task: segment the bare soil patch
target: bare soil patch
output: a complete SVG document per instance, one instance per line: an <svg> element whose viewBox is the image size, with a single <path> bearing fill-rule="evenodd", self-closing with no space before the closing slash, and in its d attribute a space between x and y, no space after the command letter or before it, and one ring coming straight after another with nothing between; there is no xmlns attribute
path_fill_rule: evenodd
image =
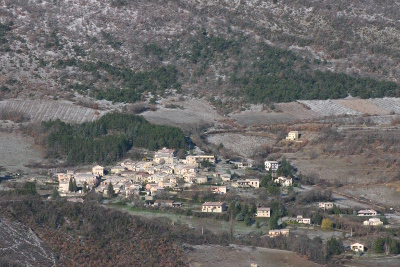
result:
<svg viewBox="0 0 400 267"><path fill-rule="evenodd" d="M341 105L351 109L354 110L358 111L365 114L376 115L388 115L389 113L388 111L381 108L374 104L370 101L361 99L348 99L344 100L337 100L337 102Z"/></svg>
<svg viewBox="0 0 400 267"><path fill-rule="evenodd" d="M32 139L15 133L10 133L0 132L0 163L7 171L14 172L20 170L26 173L30 173L30 169L24 166L30 164L40 162L43 160L43 151L36 145Z"/></svg>
<svg viewBox="0 0 400 267"><path fill-rule="evenodd" d="M194 251L188 252L187 256L190 267L212 267L217 266L221 267L244 266L249 266L253 263L257 263L261 267L272 267L287 266L306 267L321 266L298 256L295 253L287 251L256 247L249 247L233 245L226 247L215 245L203 246L194 246Z"/></svg>
<svg viewBox="0 0 400 267"><path fill-rule="evenodd" d="M218 145L221 143L225 146L224 147L235 152L236 153L246 157L252 156L255 150L262 145L273 144L276 140L266 137L260 136L256 136L240 134L228 133L223 134L216 134L208 136L208 141L213 144Z"/></svg>

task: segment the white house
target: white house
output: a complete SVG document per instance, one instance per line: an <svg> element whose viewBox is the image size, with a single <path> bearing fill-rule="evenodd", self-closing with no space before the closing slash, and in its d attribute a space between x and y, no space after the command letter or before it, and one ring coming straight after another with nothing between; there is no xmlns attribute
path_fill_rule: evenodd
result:
<svg viewBox="0 0 400 267"><path fill-rule="evenodd" d="M240 187L250 187L259 188L259 179L246 179L244 180L237 180L237 186Z"/></svg>
<svg viewBox="0 0 400 267"><path fill-rule="evenodd" d="M358 216L377 216L377 212L374 210L362 210L358 211Z"/></svg>
<svg viewBox="0 0 400 267"><path fill-rule="evenodd" d="M363 225L370 226L376 226L383 225L383 222L378 218L370 218L370 219L363 222Z"/></svg>
<svg viewBox="0 0 400 267"><path fill-rule="evenodd" d="M111 173L116 174L118 174L126 170L124 166L115 166L111 168Z"/></svg>
<svg viewBox="0 0 400 267"><path fill-rule="evenodd" d="M278 229L276 230L269 230L269 236L271 237L280 236L278 235L288 236L289 234L289 229Z"/></svg>
<svg viewBox="0 0 400 267"><path fill-rule="evenodd" d="M292 186L292 182L293 182L292 178L288 178L284 177L281 176L274 180L275 183L279 183L284 187Z"/></svg>
<svg viewBox="0 0 400 267"><path fill-rule="evenodd" d="M174 159L176 152L176 150L174 149L167 149L165 146L163 149L159 150L155 153L154 160L154 162L160 164L163 160L165 164L172 164L174 163Z"/></svg>
<svg viewBox="0 0 400 267"><path fill-rule="evenodd" d="M279 167L279 163L276 161L265 161L265 170L268 171L272 170L273 171L277 171Z"/></svg>
<svg viewBox="0 0 400 267"><path fill-rule="evenodd" d="M364 245L359 243L352 243L350 247L352 251L358 252L359 251L364 252Z"/></svg>
<svg viewBox="0 0 400 267"><path fill-rule="evenodd" d="M92 169L92 173L97 176L104 176L104 168L102 166L98 165L94 166Z"/></svg>
<svg viewBox="0 0 400 267"><path fill-rule="evenodd" d="M319 205L319 208L321 208L325 210L330 209L334 208L333 207L333 203L331 202L321 202L317 205Z"/></svg>
<svg viewBox="0 0 400 267"><path fill-rule="evenodd" d="M225 186L211 186L211 190L213 193L222 194L226 194L227 192L227 187Z"/></svg>
<svg viewBox="0 0 400 267"><path fill-rule="evenodd" d="M204 202L206 203L202 204L202 212L209 212L220 213L226 210L226 204L223 202Z"/></svg>
<svg viewBox="0 0 400 267"><path fill-rule="evenodd" d="M295 141L295 140L299 139L299 132L297 131L291 131L288 133L288 137L287 135L286 140L291 141Z"/></svg>
<svg viewBox="0 0 400 267"><path fill-rule="evenodd" d="M197 164L202 162L203 161L207 161L214 164L215 162L215 157L212 155L190 155L186 157L185 163L188 164Z"/></svg>
<svg viewBox="0 0 400 267"><path fill-rule="evenodd" d="M270 208L266 207L259 207L257 208L257 212L256 216L259 217L268 217L269 219L270 215Z"/></svg>
<svg viewBox="0 0 400 267"><path fill-rule="evenodd" d="M296 220L298 223L307 224L311 224L311 219L309 218L303 218L303 217L302 215L298 215L296 219Z"/></svg>

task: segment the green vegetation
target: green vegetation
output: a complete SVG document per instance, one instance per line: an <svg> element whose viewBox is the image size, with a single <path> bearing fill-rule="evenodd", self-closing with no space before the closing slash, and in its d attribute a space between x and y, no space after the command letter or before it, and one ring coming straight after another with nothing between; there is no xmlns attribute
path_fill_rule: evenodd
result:
<svg viewBox="0 0 400 267"><path fill-rule="evenodd" d="M321 225L321 229L325 231L329 231L333 229L333 225L332 221L326 218L327 219L323 219Z"/></svg>
<svg viewBox="0 0 400 267"><path fill-rule="evenodd" d="M109 87L109 88L105 90L97 88L90 84L71 84L68 88L76 90L81 93L86 94L90 91L90 95L98 99L104 99L117 102L134 102L142 100L144 92L151 92L153 95L158 93L163 94L166 88L180 88L180 85L177 81L177 76L178 72L175 66L157 67L151 71L139 72L135 72L128 68L124 68L116 67L104 62L99 61L95 63L93 62L84 62L71 58L73 59L62 60L58 60L55 65L57 68L62 68L70 66L77 67L84 71L91 73L93 79L91 84L102 78L98 71L101 70L105 71L116 81L118 81L118 86Z"/></svg>
<svg viewBox="0 0 400 267"><path fill-rule="evenodd" d="M47 141L48 155L55 158L63 156L67 156L67 161L71 164L91 163L95 162L102 163L110 163L121 159L130 148L135 147L143 147L152 150L164 147L169 147L178 149L182 148L186 148L186 140L184 134L179 128L168 126L155 125L151 124L141 116L132 115L117 113L109 113L97 121L74 125L68 124L59 120L46 122L42 123L44 132L47 134Z"/></svg>
<svg viewBox="0 0 400 267"><path fill-rule="evenodd" d="M3 44L4 44L8 42L6 38L5 37L7 33L7 32L11 31L11 27L13 23L12 22L8 24L10 25L8 25L0 23L0 45Z"/></svg>

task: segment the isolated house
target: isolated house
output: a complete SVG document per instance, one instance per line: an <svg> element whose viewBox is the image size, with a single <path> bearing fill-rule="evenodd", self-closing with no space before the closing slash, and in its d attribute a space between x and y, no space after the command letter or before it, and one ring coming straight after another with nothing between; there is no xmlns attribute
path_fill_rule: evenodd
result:
<svg viewBox="0 0 400 267"><path fill-rule="evenodd" d="M154 205L156 205L162 207L173 207L173 202L175 201L171 200L161 200L157 199L156 201L155 199Z"/></svg>
<svg viewBox="0 0 400 267"><path fill-rule="evenodd" d="M278 235L288 236L289 234L289 229L280 229L276 230L270 230L269 232L269 236L271 237L280 236Z"/></svg>
<svg viewBox="0 0 400 267"><path fill-rule="evenodd" d="M363 225L370 226L376 226L383 225L383 222L378 218L370 218L370 219L363 222Z"/></svg>
<svg viewBox="0 0 400 267"><path fill-rule="evenodd" d="M288 178L284 177L281 176L274 180L275 183L280 183L282 187L292 186L292 182L293 182L292 178Z"/></svg>
<svg viewBox="0 0 400 267"><path fill-rule="evenodd" d="M359 251L364 252L364 245L359 243L353 243L352 245L351 243L350 249L353 251L357 252Z"/></svg>
<svg viewBox="0 0 400 267"><path fill-rule="evenodd" d="M298 215L296 218L296 220L298 223L307 224L311 224L311 219L309 218L303 218L303 217L302 215Z"/></svg>
<svg viewBox="0 0 400 267"><path fill-rule="evenodd" d="M209 212L220 213L226 210L226 204L223 202L204 202L206 203L202 204L202 212Z"/></svg>
<svg viewBox="0 0 400 267"><path fill-rule="evenodd" d="M257 212L256 216L259 217L268 217L269 219L270 215L270 208L266 207L259 207L257 208Z"/></svg>
<svg viewBox="0 0 400 267"><path fill-rule="evenodd" d="M377 212L374 210L362 210L358 211L358 216L377 216Z"/></svg>
<svg viewBox="0 0 400 267"><path fill-rule="evenodd" d="M333 207L333 203L331 202L321 202L317 205L319 205L319 208L321 208L325 210L330 209L334 208Z"/></svg>
<svg viewBox="0 0 400 267"><path fill-rule="evenodd" d="M299 132L297 131L291 131L288 133L288 137L287 135L286 140L290 141L294 141L299 139Z"/></svg>
<svg viewBox="0 0 400 267"><path fill-rule="evenodd" d="M268 171L277 171L279 167L279 163L276 161L265 161L265 170Z"/></svg>

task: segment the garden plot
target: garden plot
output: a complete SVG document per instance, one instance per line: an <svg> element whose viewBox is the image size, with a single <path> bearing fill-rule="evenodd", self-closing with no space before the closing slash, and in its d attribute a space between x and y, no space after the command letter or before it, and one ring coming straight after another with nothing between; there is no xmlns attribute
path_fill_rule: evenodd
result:
<svg viewBox="0 0 400 267"><path fill-rule="evenodd" d="M242 156L247 157L252 156L254 152L258 147L269 144L274 144L275 140L267 137L259 136L255 136L239 134L229 133L223 134L216 134L208 136L208 141L213 144L218 145L221 143L225 146L224 147Z"/></svg>
<svg viewBox="0 0 400 267"><path fill-rule="evenodd" d="M352 115L360 115L364 114L360 112L339 104L338 101L334 100L298 100L298 102L303 104L309 107L312 111L316 112L319 116L323 117L328 116Z"/></svg>
<svg viewBox="0 0 400 267"><path fill-rule="evenodd" d="M375 115L388 115L390 111L381 108L376 105L371 101L362 99L346 99L342 100L336 100L337 103L348 108L353 110L358 111L364 114Z"/></svg>
<svg viewBox="0 0 400 267"><path fill-rule="evenodd" d="M8 110L16 111L24 113L30 116L32 122L36 122L54 120L59 119L65 122L72 123L79 123L96 120L109 111L96 110L89 108L75 105L71 102L65 101L43 100L18 100L14 99L12 100L7 100L0 102L0 108L4 108Z"/></svg>
<svg viewBox="0 0 400 267"><path fill-rule="evenodd" d="M374 99L367 100L369 101L380 108L387 111L387 112L392 113L400 114L400 98L378 98Z"/></svg>
<svg viewBox="0 0 400 267"><path fill-rule="evenodd" d="M0 258L12 261L24 266L56 266L56 260L52 251L33 231L16 222L12 222L2 218L0 218Z"/></svg>

